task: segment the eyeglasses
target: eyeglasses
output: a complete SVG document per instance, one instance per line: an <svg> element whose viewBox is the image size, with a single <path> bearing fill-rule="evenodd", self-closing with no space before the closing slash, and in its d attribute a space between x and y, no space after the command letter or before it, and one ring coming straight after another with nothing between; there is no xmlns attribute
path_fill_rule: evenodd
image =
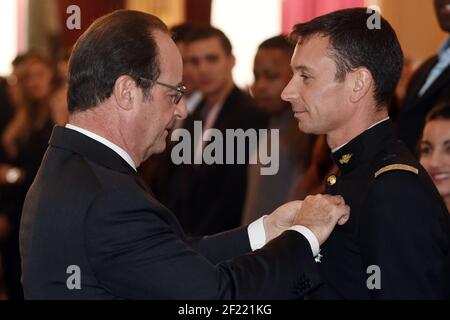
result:
<svg viewBox="0 0 450 320"><path fill-rule="evenodd" d="M184 95L186 90L186 86L182 84L180 84L176 86L168 84L154 80L142 77L139 77L139 81L144 81L149 82L153 84L157 84L171 89L176 91L176 95L173 96L173 101L172 101L174 104L178 104Z"/></svg>

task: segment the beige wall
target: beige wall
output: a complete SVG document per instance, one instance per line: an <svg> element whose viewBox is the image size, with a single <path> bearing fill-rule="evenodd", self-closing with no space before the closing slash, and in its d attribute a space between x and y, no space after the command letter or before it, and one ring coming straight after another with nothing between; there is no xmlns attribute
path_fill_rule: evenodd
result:
<svg viewBox="0 0 450 320"><path fill-rule="evenodd" d="M436 52L448 34L441 31L436 18L434 10L433 0L368 0L367 4L376 4L380 7L382 14L392 25L396 31L406 56L411 58L416 61L422 61Z"/></svg>
<svg viewBox="0 0 450 320"><path fill-rule="evenodd" d="M184 0L150 0L152 1L144 0L127 0L126 5L127 9L142 11L153 14L157 16L162 20L170 27L180 23L184 22Z"/></svg>

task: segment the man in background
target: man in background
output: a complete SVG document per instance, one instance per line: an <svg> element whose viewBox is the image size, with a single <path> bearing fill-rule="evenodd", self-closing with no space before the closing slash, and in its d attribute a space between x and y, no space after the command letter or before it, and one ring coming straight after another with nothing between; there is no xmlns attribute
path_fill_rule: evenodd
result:
<svg viewBox="0 0 450 320"><path fill-rule="evenodd" d="M240 226L247 187L247 164L238 164L235 159L234 164L190 164L172 165L165 179L168 183L162 189L162 202L177 214L182 225L188 234L197 235L211 234ZM232 72L235 62L230 41L223 32L213 27L198 27L187 40L186 63L191 66L194 81L202 95L203 99L195 111L184 122L183 128L187 129L194 138L194 122L201 121L203 132L212 128L219 129L225 138L225 129L241 129L245 131L250 128L257 129L265 127L265 115L256 108L253 101L234 84ZM200 141L192 141L191 155L197 154L201 157L204 149L208 144ZM226 155L226 147L224 142L222 155ZM248 163L249 155L246 155L246 163Z"/></svg>
<svg viewBox="0 0 450 320"><path fill-rule="evenodd" d="M263 41L259 46L255 57L253 70L254 76L254 82L251 88L252 94L257 105L268 117L268 129L279 130L279 140L275 141L268 140L270 133L263 137L262 145L275 143L279 144L279 165L277 173L273 175L261 175L261 163L249 165L249 177L247 193L243 216L243 224L249 223L271 211L289 199L294 185L301 177L308 165L310 158L312 140L313 136L298 132L297 120L293 117L289 103L281 99L281 94L284 88L288 83L292 75L292 71L290 67L290 61L295 47L283 34Z"/></svg>
<svg viewBox="0 0 450 320"><path fill-rule="evenodd" d="M184 23L171 28L172 38L176 44L181 55L183 59L183 83L186 87L186 91L185 95L186 103L188 114L192 113L198 105L202 99L202 94L198 89L196 84L194 80L192 66L190 63L187 63L187 41L191 35L195 32L196 27L190 24Z"/></svg>

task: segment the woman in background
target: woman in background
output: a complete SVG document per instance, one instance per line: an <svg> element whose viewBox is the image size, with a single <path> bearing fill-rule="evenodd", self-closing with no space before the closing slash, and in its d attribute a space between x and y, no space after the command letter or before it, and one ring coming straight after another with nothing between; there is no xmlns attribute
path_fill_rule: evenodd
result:
<svg viewBox="0 0 450 320"><path fill-rule="evenodd" d="M420 161L431 177L450 212L450 102L447 102L432 109L427 117L420 145Z"/></svg>
<svg viewBox="0 0 450 320"><path fill-rule="evenodd" d="M0 164L0 213L3 223L2 237L0 241L0 250L2 254L2 262L6 291L8 299L21 299L23 295L20 280L21 274L18 237L22 205L27 191L34 179L47 146L54 124L49 101L55 86L55 76L53 62L44 56L37 53L28 53L20 57L20 63L24 72L20 76L17 83L19 86L13 90L9 90L9 100L14 105L15 114L3 133L0 147L3 151L4 156Z"/></svg>

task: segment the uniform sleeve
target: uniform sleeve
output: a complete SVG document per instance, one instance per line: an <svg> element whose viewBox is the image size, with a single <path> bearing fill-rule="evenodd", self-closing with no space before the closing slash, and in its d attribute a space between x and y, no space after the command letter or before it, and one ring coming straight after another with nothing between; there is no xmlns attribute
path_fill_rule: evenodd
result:
<svg viewBox="0 0 450 320"><path fill-rule="evenodd" d="M312 256L308 241L295 231L287 231L275 240L266 245L263 249L222 262L215 265L196 251L173 231L169 224L144 201L140 201L133 195L126 191L107 192L99 197L91 206L86 224L86 241L88 258L94 273L101 286L117 297L132 299L297 299L319 284L317 269Z"/></svg>
<svg viewBox="0 0 450 320"><path fill-rule="evenodd" d="M442 209L437 198L418 181L418 176L410 172L398 171L393 171L382 174L375 180L369 192L365 209L360 225L360 240L365 268L372 265L379 266L381 278L381 289L374 289L370 291L375 299L438 299L443 297L443 281L446 244ZM367 276L373 275L372 270Z"/></svg>

